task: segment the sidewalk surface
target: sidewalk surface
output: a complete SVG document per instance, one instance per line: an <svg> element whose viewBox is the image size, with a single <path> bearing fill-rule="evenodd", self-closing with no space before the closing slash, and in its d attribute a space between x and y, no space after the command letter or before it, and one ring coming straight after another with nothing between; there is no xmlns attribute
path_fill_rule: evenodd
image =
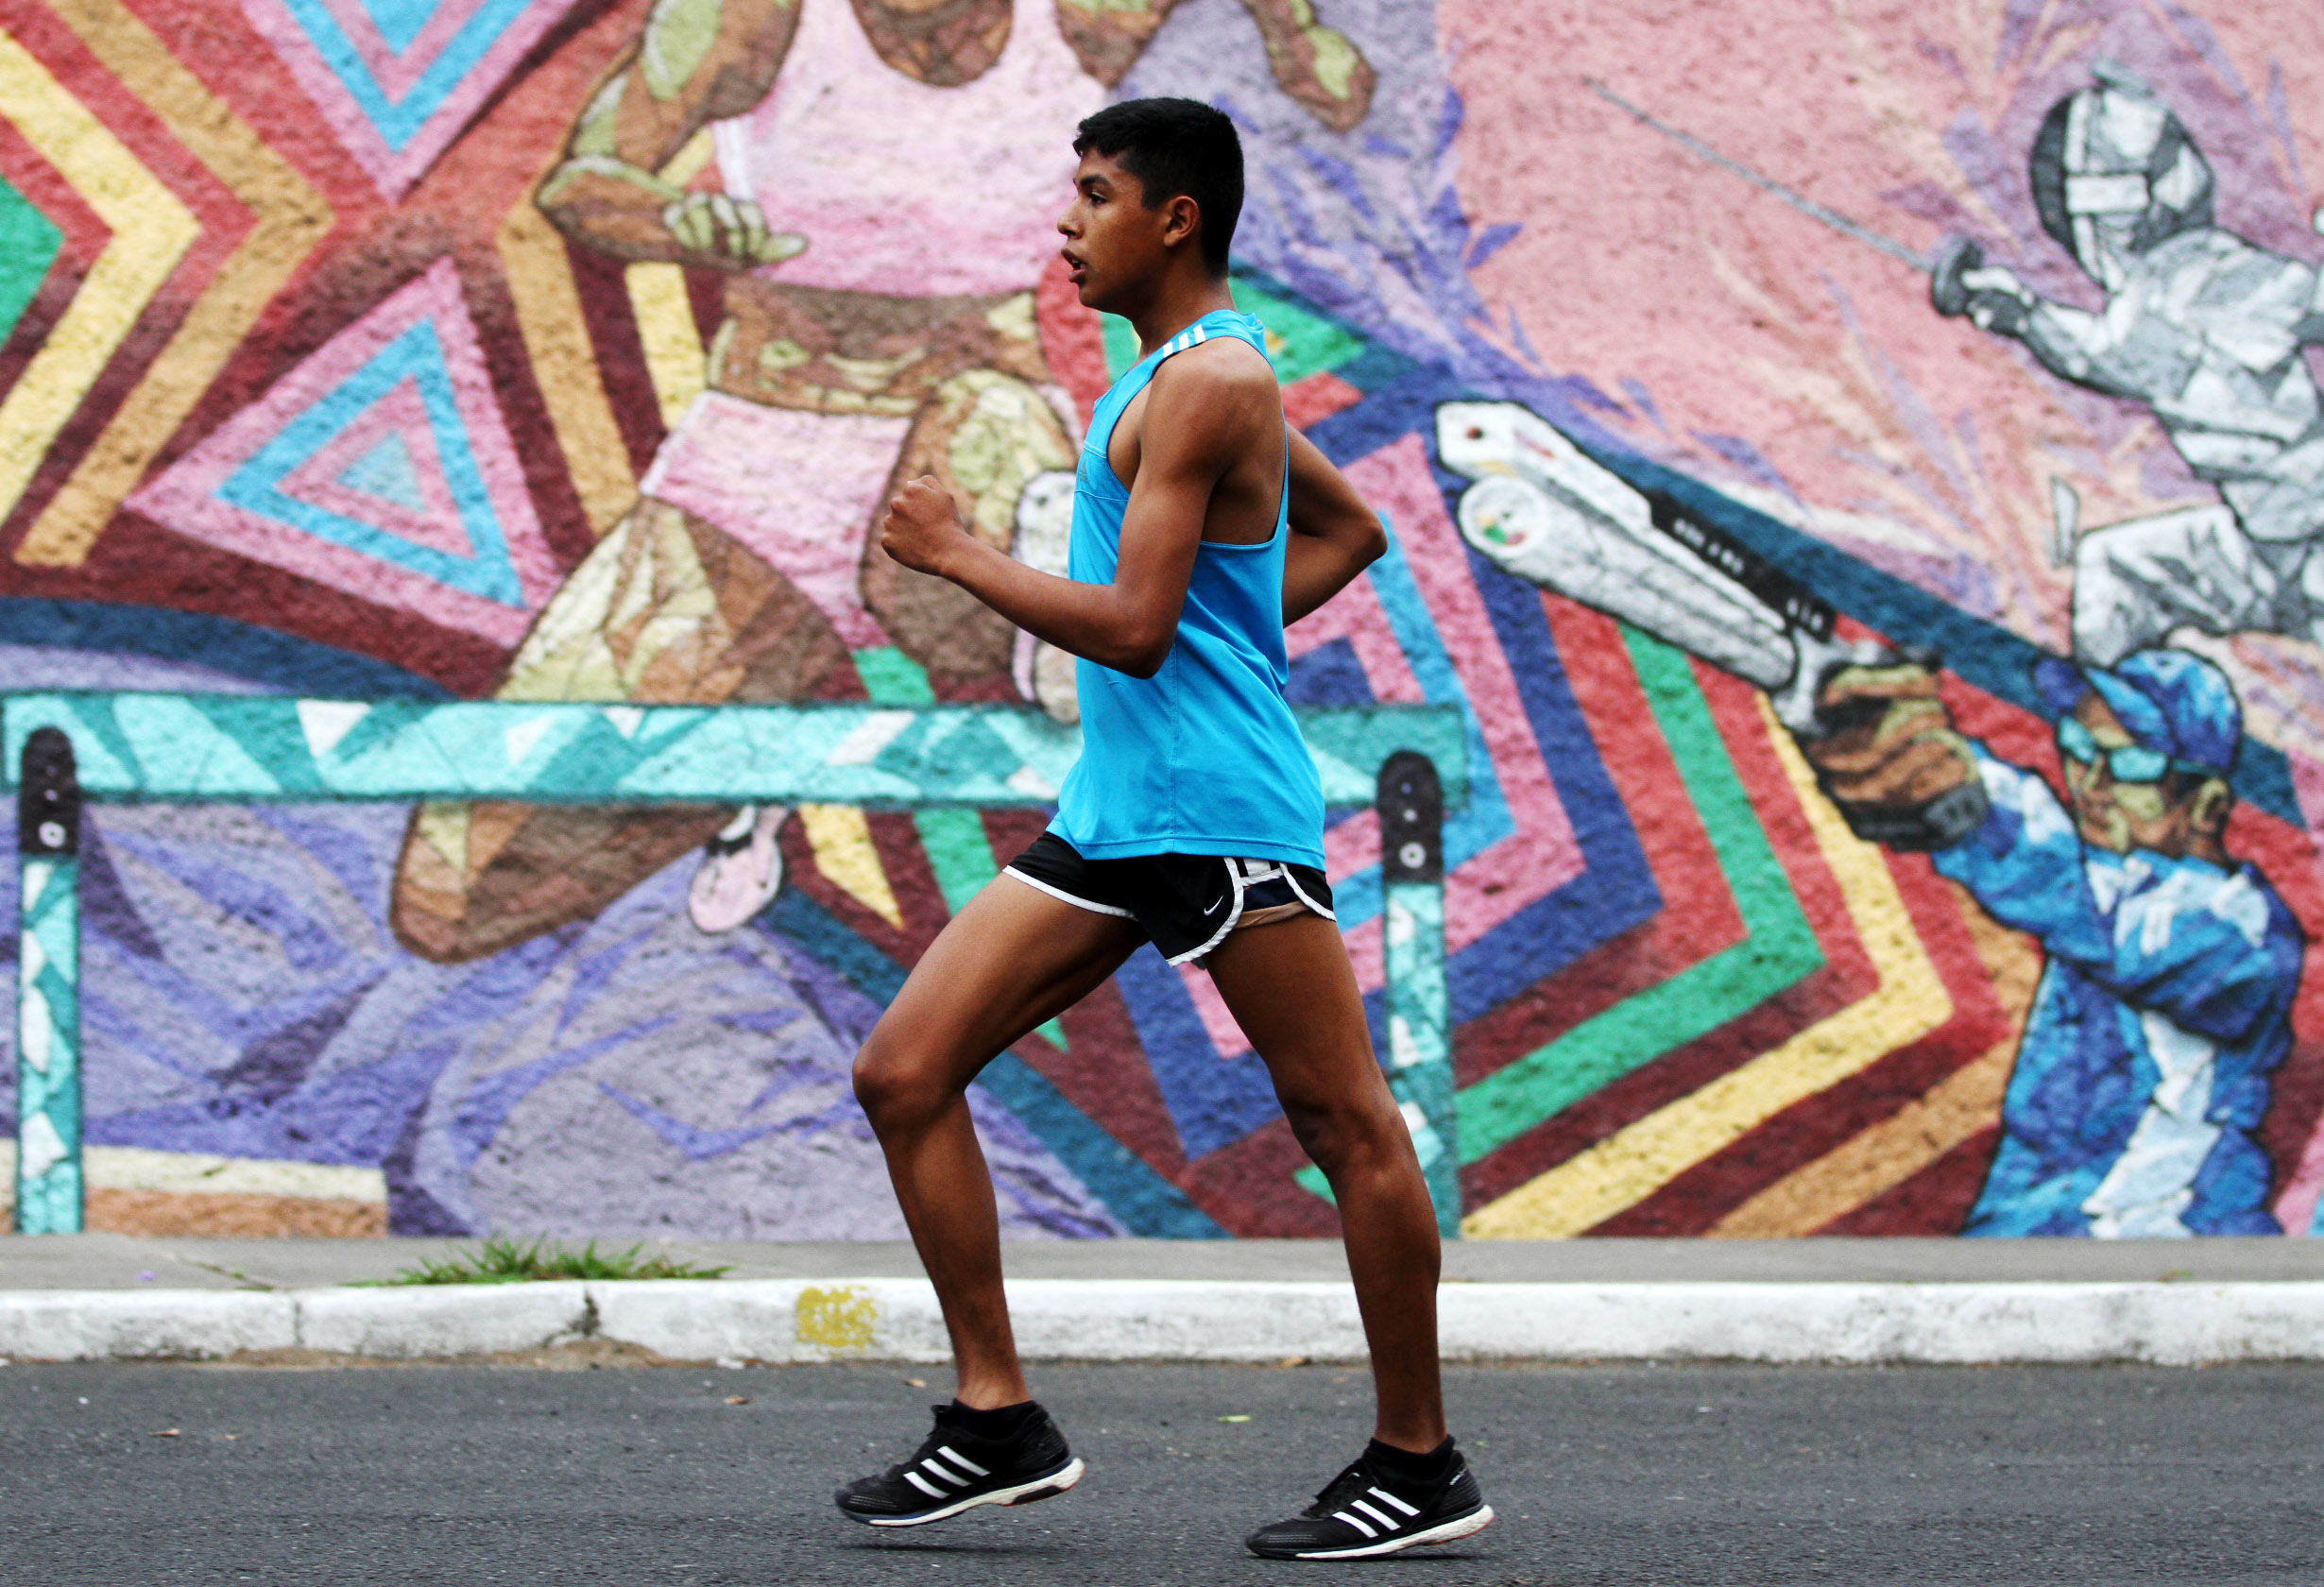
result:
<svg viewBox="0 0 2324 1587"><path fill-rule="evenodd" d="M1876 1239L1747 1242L1622 1240L1448 1243L1439 1306L1447 1360L1748 1360L1776 1362L2014 1362L2324 1360L2324 1241L2254 1238L2181 1241ZM719 1280L369 1287L474 1242L410 1239L190 1239L87 1235L0 1237L0 1357L21 1359L472 1357L583 1349L640 1362L944 1361L949 1355L941 1315L910 1246L898 1243L649 1243L647 1254L733 1270ZM1012 1242L1006 1253L1017 1342L1029 1359L1261 1361L1360 1359L1363 1337L1337 1242L1120 1240Z"/></svg>
<svg viewBox="0 0 2324 1587"><path fill-rule="evenodd" d="M2324 1240L2281 1237L2146 1240L1901 1238L1883 1237L1765 1240L1612 1239L1445 1242L1444 1274L1448 1282L1542 1284L1857 1283L1862 1284L2247 1282L2324 1281ZM474 1248L476 1241L426 1238L159 1238L91 1234L34 1237L0 1236L0 1290L49 1289L302 1288L387 1279L423 1260ZM1004 1255L1010 1278L1345 1283L1348 1273L1339 1241L1122 1239L1009 1241ZM646 1242L643 1252L702 1266L732 1265L727 1280L920 1278L922 1268L908 1242ZM599 1239L600 1252L620 1252L637 1241Z"/></svg>

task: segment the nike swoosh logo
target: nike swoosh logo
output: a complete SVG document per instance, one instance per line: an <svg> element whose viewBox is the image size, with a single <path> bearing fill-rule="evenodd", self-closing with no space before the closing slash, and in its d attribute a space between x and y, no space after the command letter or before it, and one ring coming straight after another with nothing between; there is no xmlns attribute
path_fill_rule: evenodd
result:
<svg viewBox="0 0 2324 1587"><path fill-rule="evenodd" d="M1202 913L1205 916L1215 913L1220 909L1224 906L1228 898L1223 895L1218 901L1205 910Z"/></svg>

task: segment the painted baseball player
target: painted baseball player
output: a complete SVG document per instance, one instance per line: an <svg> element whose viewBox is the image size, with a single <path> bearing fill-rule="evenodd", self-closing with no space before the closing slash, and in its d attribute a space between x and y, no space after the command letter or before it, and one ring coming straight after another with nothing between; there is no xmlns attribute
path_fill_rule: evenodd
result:
<svg viewBox="0 0 2324 1587"><path fill-rule="evenodd" d="M2068 794L1955 731L1929 671L1911 665L1850 669L1829 681L1822 699L1856 725L1801 744L1842 806L1919 804L1960 779L1981 780L1990 809L1977 828L1932 855L1937 871L1964 885L1997 921L2036 936L2048 957L2004 1101L2000 1147L1963 1233L2138 1237L2281 1233L2267 1203L2271 1168L2253 1135L2268 1103L2271 1074L2290 1050L2290 1012L2305 950L2302 931L2264 875L2226 849L2230 772L2241 735L2241 712L2227 677L2204 658L2180 649L2146 649L2105 668L2047 660L2035 678L2054 710Z"/></svg>

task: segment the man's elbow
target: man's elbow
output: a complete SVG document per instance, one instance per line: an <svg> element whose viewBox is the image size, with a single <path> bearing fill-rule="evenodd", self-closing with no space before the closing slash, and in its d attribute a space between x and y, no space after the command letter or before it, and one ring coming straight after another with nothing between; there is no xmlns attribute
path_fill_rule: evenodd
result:
<svg viewBox="0 0 2324 1587"><path fill-rule="evenodd" d="M1176 625L1173 622L1169 627L1153 628L1142 623L1127 624L1102 664L1127 675L1142 679L1153 677L1166 661L1176 640Z"/></svg>
<svg viewBox="0 0 2324 1587"><path fill-rule="evenodd" d="M1388 537L1382 520L1368 514L1352 523L1351 538L1355 560L1359 568L1367 567L1384 556L1388 548Z"/></svg>
<svg viewBox="0 0 2324 1587"><path fill-rule="evenodd" d="M1126 647L1119 658L1112 663L1114 669L1135 678L1150 679L1159 672L1170 653L1173 635L1157 643L1146 643Z"/></svg>

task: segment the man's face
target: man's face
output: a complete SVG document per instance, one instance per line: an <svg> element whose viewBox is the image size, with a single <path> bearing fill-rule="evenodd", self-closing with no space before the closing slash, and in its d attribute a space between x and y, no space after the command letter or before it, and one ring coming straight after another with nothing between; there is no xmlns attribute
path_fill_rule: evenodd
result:
<svg viewBox="0 0 2324 1587"><path fill-rule="evenodd" d="M2086 692L2072 713L2102 753L2093 763L2060 753L2078 831L2085 843L2120 854L2138 847L2172 857L2183 857L2189 849L2191 799L2167 800L2161 781L2127 781L2116 779L2104 752L2134 746L2135 741L2096 691Z"/></svg>
<svg viewBox="0 0 2324 1587"><path fill-rule="evenodd" d="M1104 311L1122 299L1124 288L1154 273L1167 259L1163 242L1171 207L1145 208L1142 184L1110 157L1092 151L1082 158L1075 178L1075 198L1057 225L1066 240L1061 251L1084 305Z"/></svg>

